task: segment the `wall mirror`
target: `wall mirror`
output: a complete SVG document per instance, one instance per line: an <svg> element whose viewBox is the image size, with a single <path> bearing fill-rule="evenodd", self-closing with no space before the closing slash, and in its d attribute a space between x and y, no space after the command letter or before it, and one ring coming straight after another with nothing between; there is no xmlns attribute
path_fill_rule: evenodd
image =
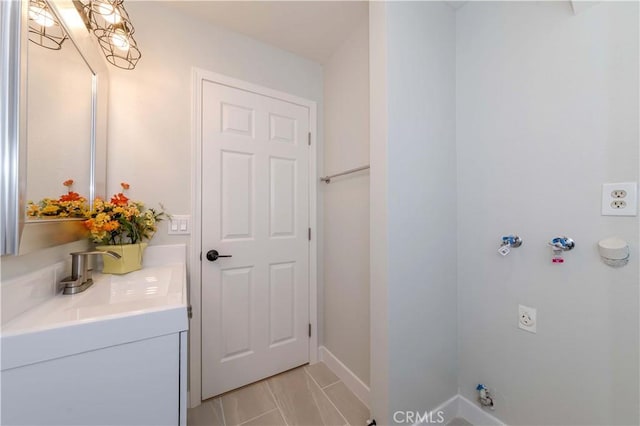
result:
<svg viewBox="0 0 640 426"><path fill-rule="evenodd" d="M81 4L70 0L24 0L0 3L2 63L8 65L9 71L2 75L2 149L3 175L0 231L2 255L17 255L78 240L85 237L81 219L56 208L40 202L45 199L57 199L71 191L86 199L86 205L90 205L96 196L104 197L106 177L106 145L107 69L98 46L86 27L81 10Z"/></svg>

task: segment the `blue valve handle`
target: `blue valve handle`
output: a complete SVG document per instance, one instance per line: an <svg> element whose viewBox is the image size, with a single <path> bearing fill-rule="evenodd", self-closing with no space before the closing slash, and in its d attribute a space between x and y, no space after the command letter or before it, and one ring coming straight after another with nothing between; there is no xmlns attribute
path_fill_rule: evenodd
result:
<svg viewBox="0 0 640 426"><path fill-rule="evenodd" d="M502 239L503 245L508 245L512 246L515 245L516 241L516 236L512 235L507 235L509 236L503 236Z"/></svg>
<svg viewBox="0 0 640 426"><path fill-rule="evenodd" d="M522 240L518 235L514 234L508 234L510 235L502 236L502 239L501 248L506 246L514 248L520 247L522 244Z"/></svg>
<svg viewBox="0 0 640 426"><path fill-rule="evenodd" d="M552 245L562 247L567 247L567 242L566 238L559 237L555 237L557 238L552 239Z"/></svg>
<svg viewBox="0 0 640 426"><path fill-rule="evenodd" d="M574 248L575 244L573 240L567 237L554 237L549 244L550 245L559 249L566 250L564 251L570 250Z"/></svg>

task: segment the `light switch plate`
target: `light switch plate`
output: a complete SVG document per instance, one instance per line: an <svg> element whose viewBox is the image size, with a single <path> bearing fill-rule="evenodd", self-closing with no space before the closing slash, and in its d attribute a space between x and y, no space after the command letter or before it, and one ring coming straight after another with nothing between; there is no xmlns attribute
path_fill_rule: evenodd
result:
<svg viewBox="0 0 640 426"><path fill-rule="evenodd" d="M168 235L186 235L190 234L190 223L191 215L171 215L168 226Z"/></svg>

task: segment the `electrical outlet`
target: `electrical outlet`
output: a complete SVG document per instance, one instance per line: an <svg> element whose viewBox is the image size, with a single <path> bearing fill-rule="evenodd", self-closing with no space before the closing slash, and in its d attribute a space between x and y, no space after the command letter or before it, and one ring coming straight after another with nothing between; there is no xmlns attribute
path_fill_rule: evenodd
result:
<svg viewBox="0 0 640 426"><path fill-rule="evenodd" d="M608 183L602 185L602 210L600 214L610 216L637 216L637 182L622 182L620 183Z"/></svg>
<svg viewBox="0 0 640 426"><path fill-rule="evenodd" d="M628 195L627 194L626 190L620 189L616 189L611 192L611 197L617 199L624 198Z"/></svg>
<svg viewBox="0 0 640 426"><path fill-rule="evenodd" d="M518 327L523 330L533 333L537 333L537 309L529 307L522 305L518 305Z"/></svg>
<svg viewBox="0 0 640 426"><path fill-rule="evenodd" d="M617 199L613 201L612 201L610 205L612 209L622 209L626 208L627 204L624 200Z"/></svg>

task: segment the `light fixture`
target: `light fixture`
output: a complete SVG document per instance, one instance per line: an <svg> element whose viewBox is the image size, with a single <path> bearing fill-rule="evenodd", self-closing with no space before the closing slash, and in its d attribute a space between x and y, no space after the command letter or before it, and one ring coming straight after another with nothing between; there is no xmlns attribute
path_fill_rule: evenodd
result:
<svg viewBox="0 0 640 426"><path fill-rule="evenodd" d="M121 29L116 29L114 33L111 36L111 42L116 49L126 52L129 50L130 46L126 33Z"/></svg>
<svg viewBox="0 0 640 426"><path fill-rule="evenodd" d="M133 36L134 28L123 4L124 0L72 0L88 29L95 35L108 62L120 68L129 70L134 69L141 57L141 53ZM60 50L67 36L65 31L54 14L49 7L47 0L29 0L28 14L29 18L29 40L48 49Z"/></svg>
<svg viewBox="0 0 640 426"><path fill-rule="evenodd" d="M121 20L121 16L119 12L117 7L110 3L106 1L95 1L90 4L94 13L98 13L107 22L111 24L118 24Z"/></svg>
<svg viewBox="0 0 640 426"><path fill-rule="evenodd" d="M56 23L54 19L52 14L46 9L46 6L38 4L31 4L29 7L29 17L37 24L41 26L50 27Z"/></svg>
<svg viewBox="0 0 640 426"><path fill-rule="evenodd" d="M128 15L123 5L123 0L90 0L89 3L84 4L84 12L87 16L90 29L96 36L106 58L110 63L120 68L129 70L134 69L141 56L141 54L133 37L134 28Z"/></svg>
<svg viewBox="0 0 640 426"><path fill-rule="evenodd" d="M28 11L29 20L28 24L29 28L29 40L34 43L43 47L54 50L60 50L67 36L64 30L54 15L49 8L48 4L43 0L29 0Z"/></svg>

